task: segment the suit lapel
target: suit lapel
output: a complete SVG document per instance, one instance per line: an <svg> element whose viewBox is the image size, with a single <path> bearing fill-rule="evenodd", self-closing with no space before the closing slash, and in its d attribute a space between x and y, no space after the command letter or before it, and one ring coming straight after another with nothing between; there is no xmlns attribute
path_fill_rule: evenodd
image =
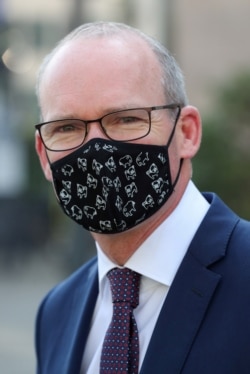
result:
<svg viewBox="0 0 250 374"><path fill-rule="evenodd" d="M162 309L156 326L142 367L141 374L149 374L153 372L158 373L162 372L162 368L172 374L180 373L184 362L211 299L220 279L218 275L212 273L198 265L193 257L188 254L170 290ZM156 361L156 354L159 359Z"/></svg>
<svg viewBox="0 0 250 374"><path fill-rule="evenodd" d="M180 373L190 350L193 342L221 278L221 276L207 268L225 256L228 239L238 219L219 199L214 196L208 213L193 240L171 286L167 297L161 311L153 334L141 369L140 374L146 374L166 372L173 374Z"/></svg>

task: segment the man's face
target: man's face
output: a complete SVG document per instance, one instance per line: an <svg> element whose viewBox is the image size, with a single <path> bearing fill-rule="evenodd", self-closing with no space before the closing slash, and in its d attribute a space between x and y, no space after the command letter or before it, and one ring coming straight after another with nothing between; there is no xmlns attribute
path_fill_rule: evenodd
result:
<svg viewBox="0 0 250 374"><path fill-rule="evenodd" d="M134 38L127 41L115 38L79 39L71 42L66 45L55 55L45 71L40 90L40 97L43 120L48 121L70 118L76 118L86 120L91 120L117 110L167 104L161 83L161 72L157 61L154 55L145 43ZM173 126L167 110L152 112L152 125L150 134L137 141L146 144L152 144L165 145ZM88 134L84 142L97 137L106 138L98 123L90 123L88 130ZM39 138L37 138L37 149L47 178L51 179L47 158ZM68 152L48 152L49 160L53 162L65 156Z"/></svg>

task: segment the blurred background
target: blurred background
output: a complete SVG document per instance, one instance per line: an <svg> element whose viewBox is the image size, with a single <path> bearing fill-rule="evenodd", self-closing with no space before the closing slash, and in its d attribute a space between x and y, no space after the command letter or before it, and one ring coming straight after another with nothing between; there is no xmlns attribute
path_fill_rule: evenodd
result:
<svg viewBox="0 0 250 374"><path fill-rule="evenodd" d="M77 26L85 22L100 20L122 21L137 27L161 40L173 53L184 71L190 103L198 107L203 118L203 142L201 151L194 161L194 180L201 190L214 190L239 214L250 220L250 50L249 46L250 24L250 0L230 1L226 0L203 2L197 0L0 0L0 293L1 297L0 316L0 374L35 374L35 358L33 344L34 324L37 307L45 293L54 285L73 271L95 253L94 245L88 233L65 216L57 205L51 186L44 179L34 149L34 124L40 121L34 92L36 72L42 59L54 46L56 42Z"/></svg>

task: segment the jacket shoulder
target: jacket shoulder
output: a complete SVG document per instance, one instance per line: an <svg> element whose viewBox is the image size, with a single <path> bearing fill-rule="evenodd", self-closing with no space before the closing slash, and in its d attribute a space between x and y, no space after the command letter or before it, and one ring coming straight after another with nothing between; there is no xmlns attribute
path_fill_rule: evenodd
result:
<svg viewBox="0 0 250 374"><path fill-rule="evenodd" d="M38 373L60 373L77 372L76 370L68 371L67 365L73 364L80 367L81 353L70 354L74 342L76 342L76 347L83 347L87 336L91 318L95 304L98 291L97 259L95 258L88 262L66 279L51 290L45 297L40 306L37 314L35 335ZM72 364L68 357L75 357ZM77 345L78 339L80 343Z"/></svg>

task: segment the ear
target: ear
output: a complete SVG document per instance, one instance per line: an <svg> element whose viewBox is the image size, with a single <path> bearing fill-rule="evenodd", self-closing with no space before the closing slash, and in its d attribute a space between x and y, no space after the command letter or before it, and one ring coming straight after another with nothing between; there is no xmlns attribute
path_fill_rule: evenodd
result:
<svg viewBox="0 0 250 374"><path fill-rule="evenodd" d="M52 182L52 180L53 180L49 162L46 150L43 144L40 136L38 132L36 132L35 137L35 145L36 151L38 155L42 169L47 180Z"/></svg>
<svg viewBox="0 0 250 374"><path fill-rule="evenodd" d="M180 132L180 138L179 136L180 142L179 144L180 148L180 157L184 159L190 159L195 156L198 151L200 147L202 132L202 128L200 115L198 111L195 107L191 106L185 106L182 110L180 115L178 127Z"/></svg>

